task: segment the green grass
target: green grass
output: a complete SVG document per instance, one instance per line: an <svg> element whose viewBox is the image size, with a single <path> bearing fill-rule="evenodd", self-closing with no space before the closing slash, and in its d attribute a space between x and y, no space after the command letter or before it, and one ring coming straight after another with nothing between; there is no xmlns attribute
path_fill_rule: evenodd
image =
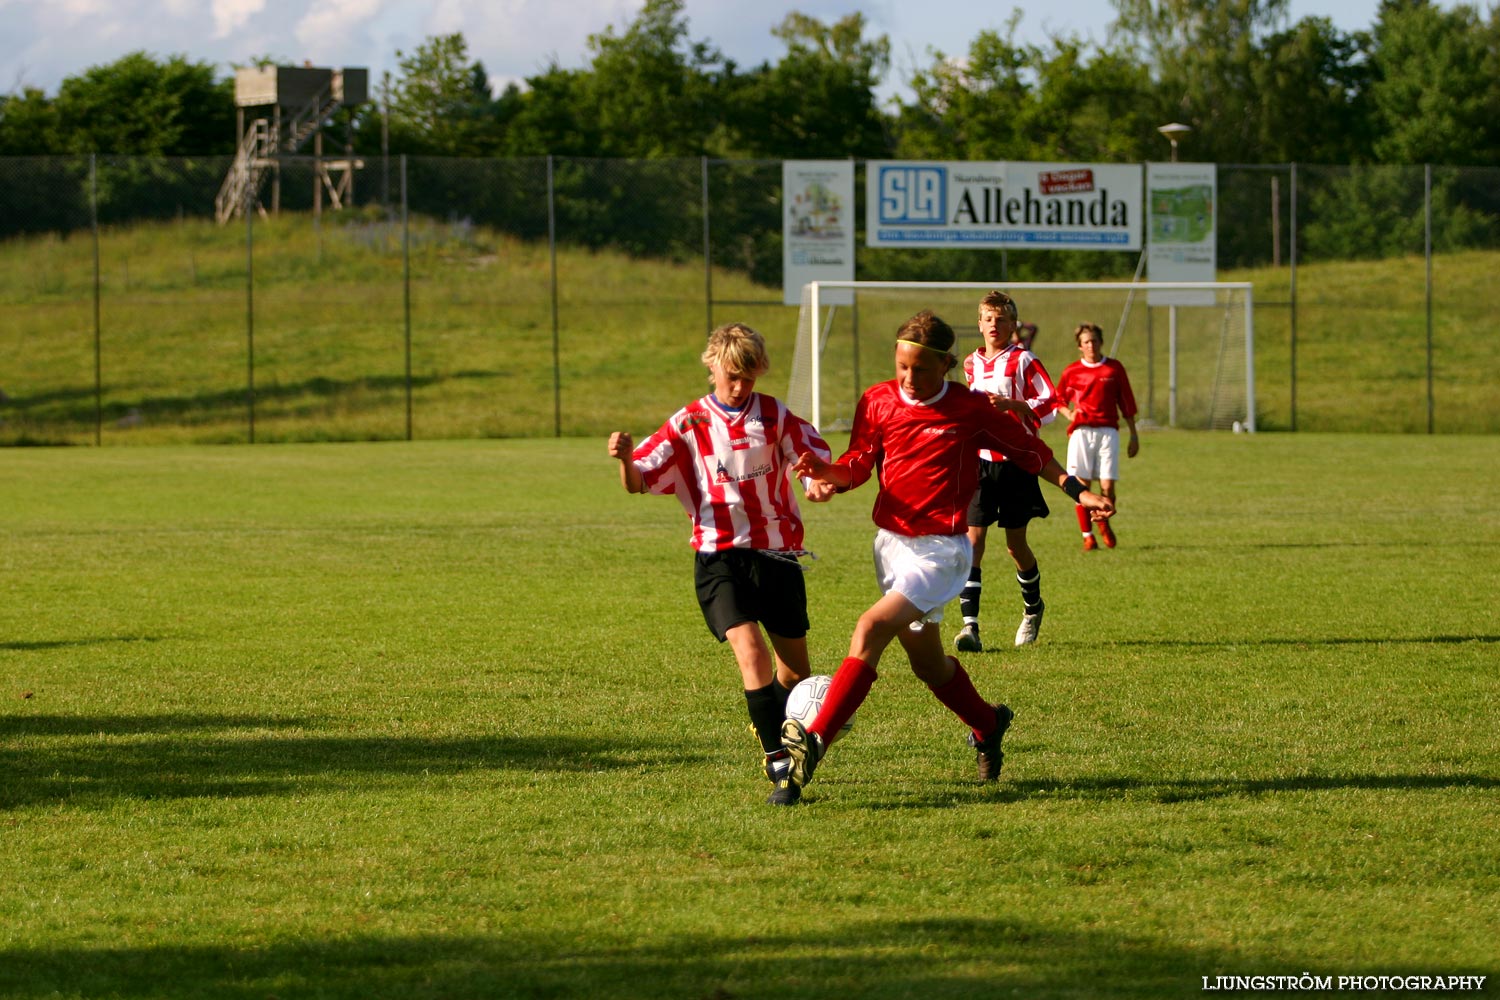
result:
<svg viewBox="0 0 1500 1000"><path fill-rule="evenodd" d="M1500 749L1496 743L1500 522L1494 438L1149 433L1121 483L1120 549L1083 555L1060 493L1051 519L1033 527L1049 609L1041 644L968 657L979 689L1018 710L1000 785L977 787L962 732L892 654L872 695L796 810L769 809L730 654L707 635L692 596L686 520L672 500L624 495L600 439L214 448L21 449L5 453L0 606L0 997L44 998L851 997L1153 997L1201 995L1204 975L1496 974L1500 933ZM809 508L811 647L819 671L835 668L857 614L871 601L869 488ZM1007 636L1019 609L996 562L984 610L988 638Z"/></svg>
<svg viewBox="0 0 1500 1000"><path fill-rule="evenodd" d="M251 436L248 382L253 352L255 441L399 440L407 437L407 299L399 228L357 212L316 226L309 217L286 213L253 229L254 291L247 296L245 229L193 220L103 230L99 244L98 399L95 388L94 242L89 233L0 241L0 443L135 444L242 442ZM746 321L766 334L774 363L767 386L784 393L799 310L781 305L781 289L756 286L735 271L559 247L555 330L552 298L553 260L546 247L490 230L418 218L412 221L410 277L410 432L416 439L596 435L628 424L637 414L667 412L705 384L697 359L709 322ZM1295 369L1289 268L1222 272L1221 279L1255 283L1258 411L1264 430L1425 432L1428 427L1426 269L1419 257L1370 262L1318 262L1298 267ZM1435 258L1433 311L1433 425L1441 432L1500 432L1500 404L1488 355L1497 253L1465 252ZM1022 310L1043 325L1036 349L1054 375L1077 355L1068 333L1085 317L1113 330L1121 308L1116 301L1093 316L1086 299L1023 298ZM1166 424L1166 319L1156 316L1154 363L1156 422ZM1138 334L1119 351L1138 384L1147 378L1146 350ZM974 296L965 296L947 317L971 336ZM1215 362L1184 347L1184 385ZM887 345L892 325L867 316L861 334ZM886 375L866 354L865 383ZM1122 254L1120 281L1129 278L1133 260ZM932 302L903 302L904 316Z"/></svg>

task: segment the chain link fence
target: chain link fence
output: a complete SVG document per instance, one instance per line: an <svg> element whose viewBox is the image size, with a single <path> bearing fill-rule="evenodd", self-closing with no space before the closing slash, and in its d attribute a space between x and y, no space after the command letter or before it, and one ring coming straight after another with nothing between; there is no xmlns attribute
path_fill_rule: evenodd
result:
<svg viewBox="0 0 1500 1000"><path fill-rule="evenodd" d="M601 435L617 428L643 432L707 385L698 357L706 330L735 319L767 334L774 364L762 387L784 390L798 307L781 304L781 161L371 158L356 159L345 176L310 157L286 157L259 185L254 210L218 224L213 205L232 164L229 158L0 158L0 444L91 444ZM1263 430L1489 433L1500 430L1500 386L1485 358L1500 232L1500 170L1441 167L1219 166L1219 277L1255 282L1258 425ZM855 261L859 279L995 282L1129 278L1137 253L866 248L859 234ZM1121 345L1149 418L1164 424L1166 392L1149 383L1168 368L1159 343ZM1068 329L1042 330L1036 350L1054 371L1075 356Z"/></svg>

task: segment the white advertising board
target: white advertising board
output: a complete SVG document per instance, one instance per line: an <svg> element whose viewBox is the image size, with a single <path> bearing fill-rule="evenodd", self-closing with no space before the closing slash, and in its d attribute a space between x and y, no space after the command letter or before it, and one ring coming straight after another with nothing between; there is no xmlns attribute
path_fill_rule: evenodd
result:
<svg viewBox="0 0 1500 1000"><path fill-rule="evenodd" d="M810 281L853 281L855 276L854 169L853 161L783 161L783 248L784 304L800 305L802 287ZM852 291L829 289L823 296L824 304L847 304L852 301Z"/></svg>
<svg viewBox="0 0 1500 1000"><path fill-rule="evenodd" d="M1138 164L1096 164L1005 162L870 161L866 170L867 245L874 247L926 247L1024 249L1139 250L1142 245L1142 167Z"/></svg>
<svg viewBox="0 0 1500 1000"><path fill-rule="evenodd" d="M1209 163L1153 163L1147 167L1148 247L1148 280L1160 282L1212 282L1216 280L1216 165ZM1147 295L1151 305L1212 305L1216 298L1212 291L1154 289Z"/></svg>

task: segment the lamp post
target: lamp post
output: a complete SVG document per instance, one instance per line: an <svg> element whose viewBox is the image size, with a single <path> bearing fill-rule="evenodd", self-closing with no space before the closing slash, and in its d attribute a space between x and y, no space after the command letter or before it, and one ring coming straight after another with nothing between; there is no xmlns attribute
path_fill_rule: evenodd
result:
<svg viewBox="0 0 1500 1000"><path fill-rule="evenodd" d="M1174 302L1169 308L1169 426L1176 427L1178 371L1178 321L1177 306ZM1178 160L1178 141L1192 131L1191 126L1174 122L1157 127L1158 131L1169 141L1171 148L1170 161L1175 164Z"/></svg>
<svg viewBox="0 0 1500 1000"><path fill-rule="evenodd" d="M1192 127L1181 123L1170 123L1158 127L1158 131L1169 141L1171 148L1170 161L1175 163L1178 159L1178 142L1192 131Z"/></svg>

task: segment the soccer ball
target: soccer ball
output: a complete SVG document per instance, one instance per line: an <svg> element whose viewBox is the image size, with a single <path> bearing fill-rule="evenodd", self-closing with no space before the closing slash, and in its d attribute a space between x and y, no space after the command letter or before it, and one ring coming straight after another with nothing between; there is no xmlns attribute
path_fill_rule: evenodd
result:
<svg viewBox="0 0 1500 1000"><path fill-rule="evenodd" d="M806 726L810 726L820 710L832 680L830 675L812 675L798 683L789 694L786 707L786 717L796 719ZM852 720L842 727L840 735L846 734L852 726Z"/></svg>

